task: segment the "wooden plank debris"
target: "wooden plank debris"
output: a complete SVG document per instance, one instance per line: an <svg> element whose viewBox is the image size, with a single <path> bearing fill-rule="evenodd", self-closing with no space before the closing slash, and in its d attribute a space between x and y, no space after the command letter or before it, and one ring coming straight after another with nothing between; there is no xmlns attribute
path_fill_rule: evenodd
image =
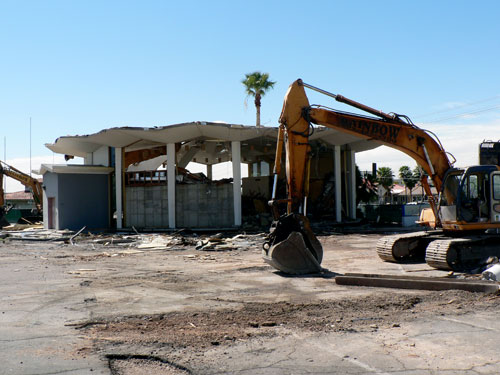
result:
<svg viewBox="0 0 500 375"><path fill-rule="evenodd" d="M434 290L463 290L472 292L495 293L499 291L499 284L497 283L478 280L454 279L450 278L422 277L390 275L362 274L348 273L344 275L339 275L335 277L336 283L340 285L347 285L392 288L409 289Z"/></svg>

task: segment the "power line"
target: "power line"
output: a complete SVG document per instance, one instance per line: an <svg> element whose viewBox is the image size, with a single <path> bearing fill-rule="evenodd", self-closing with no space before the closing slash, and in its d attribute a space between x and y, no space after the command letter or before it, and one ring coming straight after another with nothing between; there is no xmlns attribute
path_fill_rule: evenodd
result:
<svg viewBox="0 0 500 375"><path fill-rule="evenodd" d="M496 95L496 96L491 97L473 102L467 103L450 108L436 111L425 114L414 116L411 117L415 118L419 118L431 116L437 114L453 111L462 108L486 102L498 99L500 99L500 95Z"/></svg>
<svg viewBox="0 0 500 375"><path fill-rule="evenodd" d="M452 119L463 117L463 116L476 114L494 110L500 108L500 105L481 109L476 111L466 112L459 114L435 120L423 123L425 124L431 124L441 122Z"/></svg>

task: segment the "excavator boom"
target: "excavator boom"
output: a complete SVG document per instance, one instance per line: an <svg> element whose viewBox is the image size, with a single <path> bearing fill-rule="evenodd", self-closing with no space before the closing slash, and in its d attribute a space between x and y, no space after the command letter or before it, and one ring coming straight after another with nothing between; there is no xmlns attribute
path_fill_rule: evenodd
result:
<svg viewBox="0 0 500 375"><path fill-rule="evenodd" d="M270 204L273 208L274 221L268 241L264 248L264 259L282 272L291 273L307 273L318 272L321 268L313 262L307 267L296 266L296 272L290 271L290 264L295 264L298 259L309 259L311 254L317 262L321 264L322 252L321 246L312 232L306 217L310 158L310 147L309 140L312 124L320 125L376 142L400 150L414 159L431 178L435 187L440 191L447 171L451 168L451 164L440 142L424 130L417 127L405 116L385 113L339 95L333 94L304 83L300 79L291 84L285 97L280 120L280 130L275 165L275 185L281 166L281 142L285 143L287 187L288 195L286 199L277 200L273 192L273 198ZM315 90L332 97L336 100L360 109L378 118L342 112L318 106L311 106L305 92L305 87ZM434 219L428 222L434 222L436 226L440 225L436 202L432 198L431 189L424 175L422 182L432 208ZM287 202L287 214L280 217L277 204ZM303 239L297 239L297 232Z"/></svg>
<svg viewBox="0 0 500 375"><path fill-rule="evenodd" d="M8 225L7 224L4 218L5 208L5 204L3 186L2 182L4 175L11 178L15 179L21 183L31 191L36 208L39 214L41 213L43 208L43 192L41 184L38 180L23 172L9 165L2 161L0 161L0 221L1 219L0 226Z"/></svg>
<svg viewBox="0 0 500 375"><path fill-rule="evenodd" d="M304 150L308 145L307 133L311 123L338 130L361 138L368 139L401 151L414 159L431 178L437 190L441 190L445 174L452 167L448 157L441 144L426 131L412 124L402 120L398 115L389 115L339 95L329 94L340 101L381 117L380 119L332 110L317 106L310 106L307 100L304 87L314 87L304 84L300 79L291 84L285 99L280 121L287 128L290 138L290 132L295 133L299 132L303 135L299 142L307 144L303 146ZM289 172L298 174L303 171L291 168ZM290 155L288 159L298 158L295 155ZM296 148L300 146L296 144L287 148ZM299 159L302 163L302 155L298 155Z"/></svg>

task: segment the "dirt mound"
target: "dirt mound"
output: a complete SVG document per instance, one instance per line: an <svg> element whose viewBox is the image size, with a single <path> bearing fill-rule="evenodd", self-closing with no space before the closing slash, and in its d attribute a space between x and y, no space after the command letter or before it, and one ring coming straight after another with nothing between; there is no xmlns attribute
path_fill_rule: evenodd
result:
<svg viewBox="0 0 500 375"><path fill-rule="evenodd" d="M107 344L112 343L145 344L180 349L184 348L201 349L217 345L228 345L237 340L258 336L273 336L284 334L289 330L353 332L395 327L404 322L410 320L418 313L419 316L464 314L479 308L497 308L498 297L459 291L403 294L379 293L370 296L337 301L320 301L315 303L295 304L286 302L268 303L248 303L239 309L226 309L207 311L175 312L166 314L145 316L123 317L116 320L86 326L87 333L97 340Z"/></svg>

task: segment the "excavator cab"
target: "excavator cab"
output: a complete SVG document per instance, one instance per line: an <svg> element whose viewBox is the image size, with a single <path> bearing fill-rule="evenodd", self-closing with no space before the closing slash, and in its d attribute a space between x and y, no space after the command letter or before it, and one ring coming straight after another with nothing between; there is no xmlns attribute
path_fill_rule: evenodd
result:
<svg viewBox="0 0 500 375"><path fill-rule="evenodd" d="M500 173L497 166L491 165L482 165L470 167L466 169L453 169L449 171L445 177L442 190L439 201L439 213L442 224L445 231L456 231L460 230L479 231L483 231L488 229L500 221Z"/></svg>

